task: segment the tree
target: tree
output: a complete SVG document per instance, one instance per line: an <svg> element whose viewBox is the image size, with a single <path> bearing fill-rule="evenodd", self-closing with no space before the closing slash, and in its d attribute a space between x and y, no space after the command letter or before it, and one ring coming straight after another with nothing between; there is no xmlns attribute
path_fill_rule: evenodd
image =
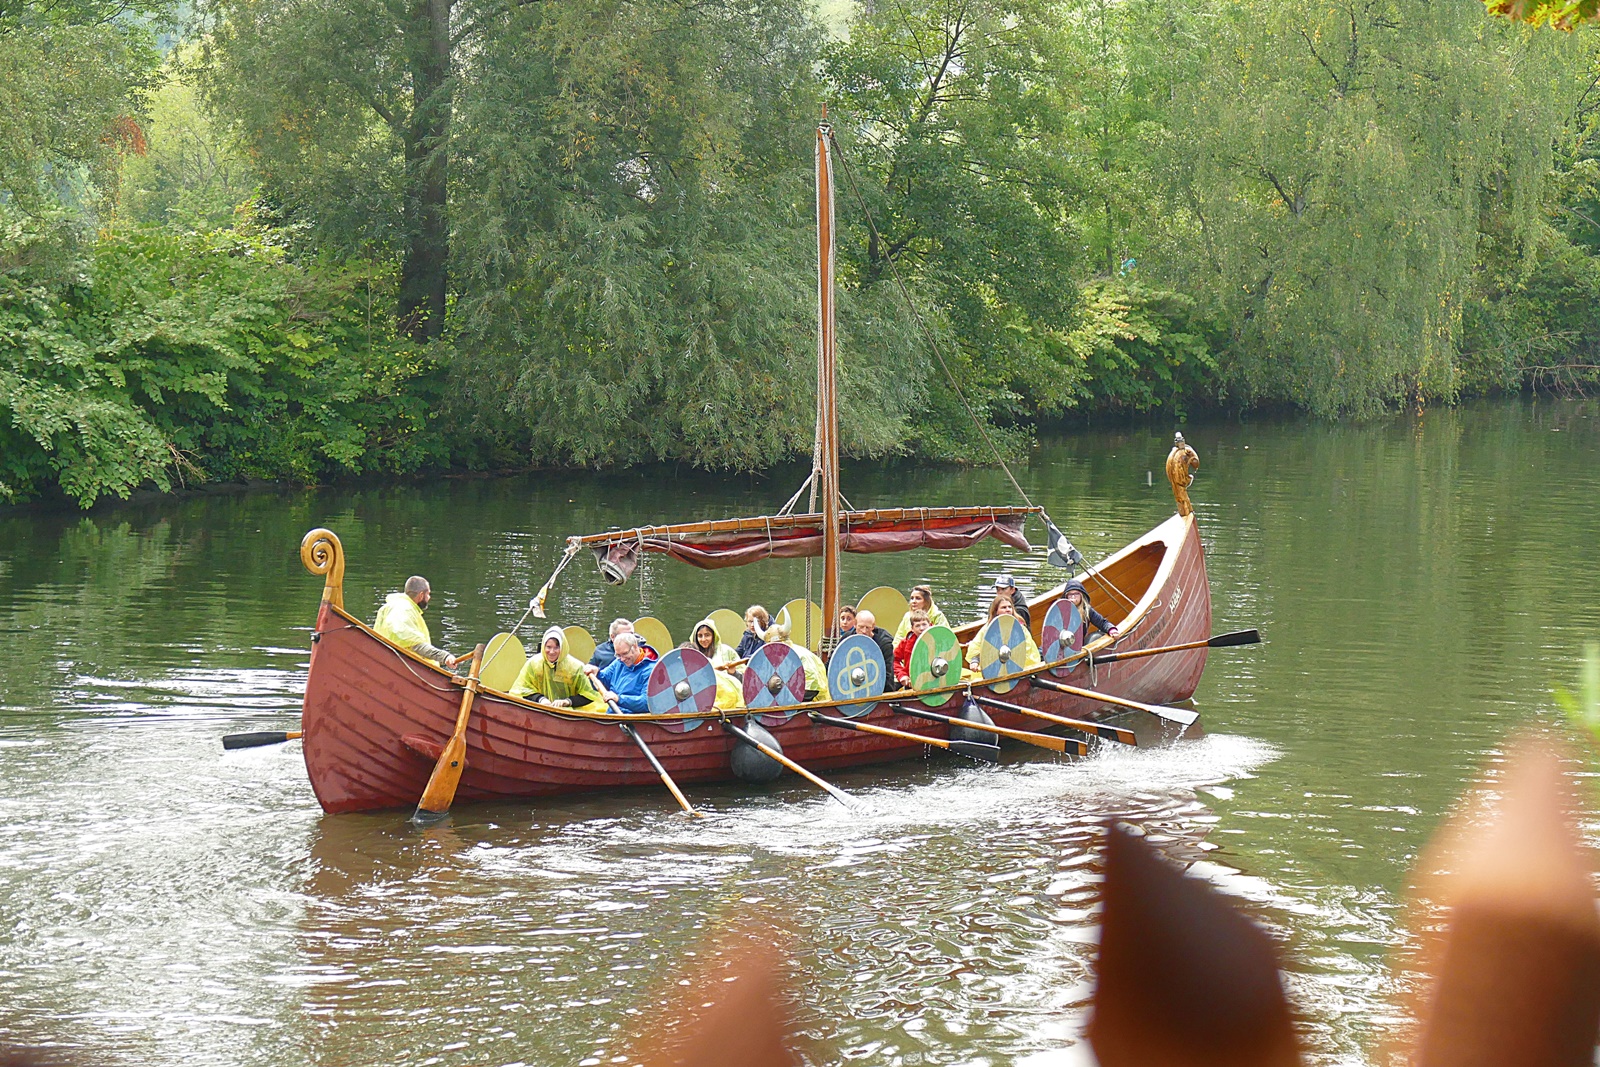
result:
<svg viewBox="0 0 1600 1067"><path fill-rule="evenodd" d="M0 8L0 271L37 270L47 255L75 256L76 241L91 230L102 205L101 199L119 154L143 148L143 133L138 120L143 94L158 64L153 28L171 12L169 0L20 0ZM66 274L72 267L60 260L52 270Z"/></svg>
<svg viewBox="0 0 1600 1067"><path fill-rule="evenodd" d="M1401 399L1452 398L1459 384L1456 365L1463 297L1478 257L1484 221L1496 219L1497 239L1527 249L1540 224L1541 183L1549 165L1550 145L1570 104L1559 41L1485 21L1474 3L1412 0L1327 0L1314 4L1255 1L1205 5L1204 18L1175 16L1169 43L1174 63L1200 45L1194 75L1172 84L1170 153L1167 158L1177 225L1198 239L1171 242L1171 258L1155 267L1171 283L1188 285L1233 332L1222 366L1227 384L1247 403L1292 402L1322 413L1373 411Z"/></svg>
<svg viewBox="0 0 1600 1067"><path fill-rule="evenodd" d="M290 222L308 225L318 246L349 252L396 252L401 262L397 311L405 331L415 340L437 339L444 329L449 275L449 170L456 53L478 29L481 12L452 0L337 0L327 5L300 0L223 0L213 9L205 80L211 102L256 156L268 197Z"/></svg>
<svg viewBox="0 0 1600 1067"><path fill-rule="evenodd" d="M1058 411L1075 402L1084 371L1065 339L1076 310L1074 238L1069 224L1072 197L1082 187L1067 157L1063 58L1071 51L1060 7L1036 0L886 0L862 6L846 40L827 50L824 67L837 107L841 141L859 173L861 191L877 227L850 221L842 249L863 288L889 279L892 266L929 297L948 326L950 368L982 418L991 412L1017 416L1033 410ZM966 413L950 405L939 414L954 442L965 438Z"/></svg>
<svg viewBox="0 0 1600 1067"><path fill-rule="evenodd" d="M255 195L256 174L246 158L202 108L189 73L179 63L169 62L163 83L147 96L146 152L125 157L117 183L121 213L136 223L205 231L233 225L238 209Z"/></svg>

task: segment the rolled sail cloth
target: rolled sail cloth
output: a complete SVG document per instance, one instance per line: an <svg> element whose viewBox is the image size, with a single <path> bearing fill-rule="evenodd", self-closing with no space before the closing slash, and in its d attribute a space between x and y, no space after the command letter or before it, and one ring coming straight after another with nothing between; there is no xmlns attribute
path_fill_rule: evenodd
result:
<svg viewBox="0 0 1600 1067"><path fill-rule="evenodd" d="M817 513L740 519L639 528L569 539L592 549L601 570L613 585L626 580L637 566L640 552L660 552L705 570L741 566L764 559L816 557L823 553L823 517ZM852 511L839 514L840 548L846 552L865 554L919 549L953 550L967 548L990 536L1025 552L1030 548L1022 527L1027 516L1042 510L1034 507L949 507Z"/></svg>

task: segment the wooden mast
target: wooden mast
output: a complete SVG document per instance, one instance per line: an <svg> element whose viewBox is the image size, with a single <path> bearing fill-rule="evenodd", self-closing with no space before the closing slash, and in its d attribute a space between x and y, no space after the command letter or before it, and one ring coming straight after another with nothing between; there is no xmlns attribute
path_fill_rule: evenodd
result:
<svg viewBox="0 0 1600 1067"><path fill-rule="evenodd" d="M818 301L819 322L818 341L818 412L816 469L818 476L823 522L823 560L822 635L832 635L840 607L839 561L840 556L838 427L834 341L834 219L832 173L830 149L831 130L825 108L817 132ZM831 652L831 643L824 637L823 647Z"/></svg>

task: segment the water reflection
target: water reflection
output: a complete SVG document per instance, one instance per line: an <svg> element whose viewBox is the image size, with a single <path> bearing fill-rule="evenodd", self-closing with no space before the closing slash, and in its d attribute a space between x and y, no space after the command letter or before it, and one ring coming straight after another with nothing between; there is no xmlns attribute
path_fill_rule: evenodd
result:
<svg viewBox="0 0 1600 1067"><path fill-rule="evenodd" d="M221 753L223 732L294 727L318 582L301 571L295 547L311 525L334 527L350 552L346 602L365 612L409 572L431 576L435 634L461 648L516 620L572 532L652 520L716 517L772 507L794 482L639 474L204 497L80 516L0 515L0 896L0 980L9 995L0 1041L58 1040L111 1064L610 1063L626 1031L656 1025L657 994L710 932L735 918L791 935L803 969L796 1008L817 1062L1077 1064L1093 931L1094 835L1107 817L1124 819L1263 916L1286 945L1291 987L1319 1062L1360 1062L1371 1033L1390 1019L1387 951L1401 936L1395 907L1408 865L1449 804L1507 731L1542 721L1549 687L1571 682L1573 650L1600 631L1600 603L1580 577L1598 529L1589 502L1600 445L1595 405L1506 405L1366 427L1260 424L1187 429L1204 461L1195 493L1208 550L1218 630L1261 626L1267 645L1214 652L1198 699L1210 737L1162 750L1107 750L1079 763L1020 755L993 769L940 759L838 775L865 806L856 816L799 781L763 794L726 786L694 792L708 818L691 823L663 791L460 808L451 824L420 834L392 815L322 817L306 783L298 744ZM1053 441L1035 453L1024 483L1091 557L1124 543L1168 514L1171 496L1145 483L1170 438L1161 427ZM559 621L590 626L647 610L682 628L712 607L781 602L804 591L799 561L704 574L652 560L643 580L615 590L574 565L552 602ZM846 591L927 579L957 616L975 616L999 570L1042 587L1043 562L981 550L844 560ZM857 505L1010 501L999 472L848 471L847 490Z"/></svg>

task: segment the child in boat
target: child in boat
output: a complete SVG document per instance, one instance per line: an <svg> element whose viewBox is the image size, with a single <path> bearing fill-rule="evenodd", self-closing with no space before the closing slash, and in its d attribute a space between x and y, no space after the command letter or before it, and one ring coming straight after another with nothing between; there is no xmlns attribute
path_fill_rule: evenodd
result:
<svg viewBox="0 0 1600 1067"><path fill-rule="evenodd" d="M1015 618L1022 627L1023 642L1019 645L1012 646L1010 650L1010 661L1014 670L1023 670L1037 666L1043 661L1037 645L1017 614L1013 597L1005 592L997 592L992 600L988 615L989 622L1003 614ZM972 671L981 671L978 643L975 639L969 646L968 665Z"/></svg>
<svg viewBox="0 0 1600 1067"><path fill-rule="evenodd" d="M1080 581L1075 579L1067 583L1064 594L1066 599L1078 608L1080 616L1084 621L1080 624L1078 647L1082 647L1090 639L1088 631L1090 626L1115 639L1121 635L1119 629L1091 606L1089 596L1085 587Z"/></svg>
<svg viewBox="0 0 1600 1067"><path fill-rule="evenodd" d="M764 642L762 635L772 623L767 609L760 605L751 605L744 614L745 630L736 649L736 658L746 659L756 651Z"/></svg>
<svg viewBox="0 0 1600 1067"><path fill-rule="evenodd" d="M600 691L579 660L565 652L565 634L560 626L551 626L544 634L540 651L528 659L510 691L513 696L528 697L554 706L603 709L603 702Z"/></svg>
<svg viewBox="0 0 1600 1067"><path fill-rule="evenodd" d="M777 641L784 642L797 653L803 665L805 678L805 700L830 700L827 678L826 668L819 656L802 643L790 641L790 628L787 623L780 621L773 624L768 630L766 635L768 642Z"/></svg>
<svg viewBox="0 0 1600 1067"><path fill-rule="evenodd" d="M934 602L931 587L927 585L918 585L913 587L908 596L909 611L896 629L894 636L897 643L905 637L910 628L911 611L922 610L926 615L930 626L949 626L948 619Z"/></svg>
<svg viewBox="0 0 1600 1067"><path fill-rule="evenodd" d="M707 617L696 624L692 638L692 646L706 656L716 668L732 663L741 657L733 647L722 642L719 629L711 618Z"/></svg>
<svg viewBox="0 0 1600 1067"><path fill-rule="evenodd" d="M838 624L838 631L835 637L835 641L841 641L855 633L856 627L857 610L855 606L846 604L839 609Z"/></svg>
<svg viewBox="0 0 1600 1067"><path fill-rule="evenodd" d="M912 650L918 638L929 629L931 624L928 612L921 608L913 608L906 616L907 631L897 642L894 649L893 670L894 678L901 688L909 688L909 664Z"/></svg>

